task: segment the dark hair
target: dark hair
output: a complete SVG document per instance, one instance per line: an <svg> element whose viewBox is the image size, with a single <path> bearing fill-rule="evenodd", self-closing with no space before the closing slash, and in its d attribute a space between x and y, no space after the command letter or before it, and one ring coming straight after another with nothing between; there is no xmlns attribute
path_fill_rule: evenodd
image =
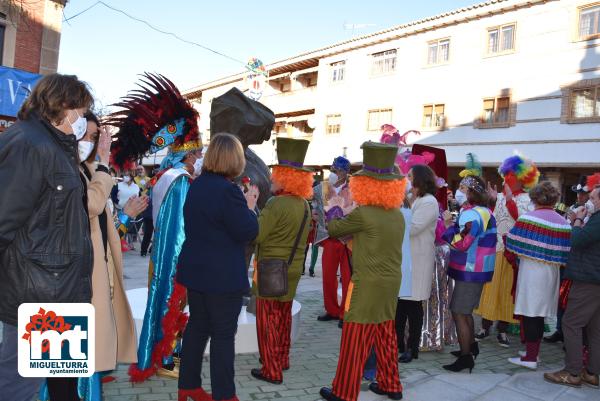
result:
<svg viewBox="0 0 600 401"><path fill-rule="evenodd" d="M467 201L470 205L475 206L483 206L487 207L489 199L487 194L485 191L486 185L484 181L481 177L477 176L470 177L476 180L480 184L479 187L484 190L481 192L476 190L469 187L467 193Z"/></svg>
<svg viewBox="0 0 600 401"><path fill-rule="evenodd" d="M99 141L99 132L97 137L96 137L92 151L88 157L84 162L89 163L91 163L95 161L97 153ZM84 115L84 118L88 121L86 122L91 122L95 123L98 128L100 127L100 122L98 118L93 112L88 110Z"/></svg>
<svg viewBox="0 0 600 401"><path fill-rule="evenodd" d="M44 76L40 79L22 105L18 113L18 119L23 120L31 119L32 113L37 113L48 122L59 125L64 118L65 110L83 108L91 108L94 102L88 86L74 75L64 75L55 73Z"/></svg>
<svg viewBox="0 0 600 401"><path fill-rule="evenodd" d="M431 168L425 165L416 165L411 168L412 176L412 186L417 189L417 196L422 197L428 194L435 195L437 191L435 180L435 174Z"/></svg>
<svg viewBox="0 0 600 401"><path fill-rule="evenodd" d="M537 206L550 207L554 207L560 198L560 194L557 188L554 187L551 182L545 181L540 183L533 188L529 191L529 195L532 202Z"/></svg>

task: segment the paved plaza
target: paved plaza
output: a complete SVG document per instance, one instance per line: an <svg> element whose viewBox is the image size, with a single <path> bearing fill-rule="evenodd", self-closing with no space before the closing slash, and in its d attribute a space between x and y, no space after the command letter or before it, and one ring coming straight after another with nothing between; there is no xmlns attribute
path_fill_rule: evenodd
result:
<svg viewBox="0 0 600 401"><path fill-rule="evenodd" d="M400 364L401 381L404 387L404 399L410 401L458 401L477 400L484 401L543 400L547 401L600 400L600 391L588 388L574 389L546 383L542 377L543 372L561 369L563 354L560 345L542 344L541 355L542 362L538 370L534 372L509 364L507 358L515 356L520 346L518 338L511 336L511 347L507 349L499 347L492 336L481 343L481 351L472 374L464 373L448 373L441 367L454 359L449 353L452 349L446 349L442 352L420 353L418 359L409 364ZM237 395L241 401L250 400L308 401L320 400L319 388L330 385L336 370L341 332L336 322L319 322L315 319L322 311L321 279L319 263L315 279L305 276L301 279L296 299L302 304L300 337L292 347L290 371L285 372L283 385L272 385L255 379L249 374L252 368L259 367L258 354L245 354L236 356L236 377ZM104 386L105 401L155 401L176 399L177 385L175 380L155 378L141 384L132 384L127 381L126 366L122 366L114 374L117 380ZM146 286L148 258L141 258L138 252L128 252L124 257L127 290ZM360 401L388 399L367 391L367 381L363 383ZM207 357L203 366L204 388L210 392L210 380Z"/></svg>

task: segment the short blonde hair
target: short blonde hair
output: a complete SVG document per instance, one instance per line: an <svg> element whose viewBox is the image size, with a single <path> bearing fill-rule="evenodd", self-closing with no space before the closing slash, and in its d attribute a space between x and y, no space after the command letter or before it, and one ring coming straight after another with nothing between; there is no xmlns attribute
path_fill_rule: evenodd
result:
<svg viewBox="0 0 600 401"><path fill-rule="evenodd" d="M246 164L243 146L237 137L228 133L220 133L212 137L204 158L203 165L203 170L213 173L225 176L231 179L235 178L241 175L245 168Z"/></svg>

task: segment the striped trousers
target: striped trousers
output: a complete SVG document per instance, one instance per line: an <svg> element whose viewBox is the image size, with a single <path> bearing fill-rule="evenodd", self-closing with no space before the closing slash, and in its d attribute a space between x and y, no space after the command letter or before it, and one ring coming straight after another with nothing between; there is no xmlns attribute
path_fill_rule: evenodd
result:
<svg viewBox="0 0 600 401"><path fill-rule="evenodd" d="M358 400L364 365L374 344L377 362L377 381L381 390L388 392L402 392L402 387L399 377L397 340L394 319L378 324L366 324L350 322L344 322L340 348L340 354L336 374L332 386L333 394L346 401L354 401Z"/></svg>
<svg viewBox="0 0 600 401"><path fill-rule="evenodd" d="M283 380L283 369L288 369L290 365L289 359L289 355L291 343L292 310L292 301L284 302L257 298L256 303L256 320L257 334L260 357L262 361L262 374L266 377L272 380Z"/></svg>

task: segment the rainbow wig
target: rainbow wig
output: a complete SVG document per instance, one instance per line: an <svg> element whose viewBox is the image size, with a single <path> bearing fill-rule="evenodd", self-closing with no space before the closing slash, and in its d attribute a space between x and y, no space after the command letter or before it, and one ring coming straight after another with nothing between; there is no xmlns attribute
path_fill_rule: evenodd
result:
<svg viewBox="0 0 600 401"><path fill-rule="evenodd" d="M281 186L283 192L297 196L306 199L311 199L313 196L313 173L311 172L295 169L283 166L273 166L271 180Z"/></svg>
<svg viewBox="0 0 600 401"><path fill-rule="evenodd" d="M386 209L392 209L399 208L402 204L405 198L406 178L395 180L380 180L367 176L352 176L349 184L352 197L359 206L377 206Z"/></svg>
<svg viewBox="0 0 600 401"><path fill-rule="evenodd" d="M514 174L517 179L521 184L524 190L528 191L537 185L539 179L540 173L534 163L530 160L521 155L517 154L504 160L498 170L500 175L504 178L511 173Z"/></svg>

